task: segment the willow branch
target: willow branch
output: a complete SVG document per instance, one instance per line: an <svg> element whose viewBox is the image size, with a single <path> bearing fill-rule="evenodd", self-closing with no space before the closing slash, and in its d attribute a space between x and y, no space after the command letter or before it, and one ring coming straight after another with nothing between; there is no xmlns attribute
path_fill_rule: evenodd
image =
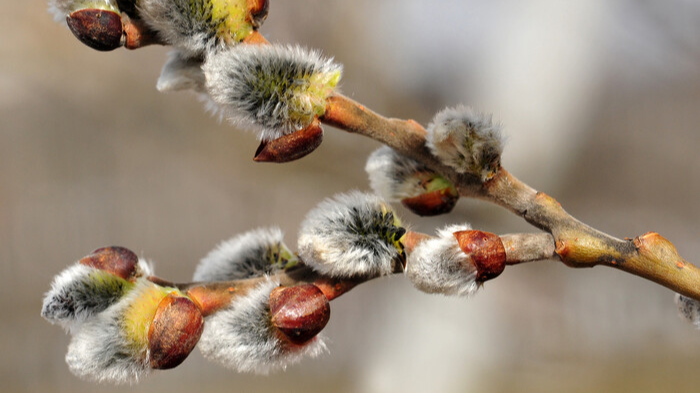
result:
<svg viewBox="0 0 700 393"><path fill-rule="evenodd" d="M336 94L328 99L326 114L320 118L322 122L349 132L369 137L389 146L401 153L415 159L448 178L455 184L461 196L483 199L503 207L525 219L529 223L551 234L553 238L556 256L569 267L580 268L602 265L612 267L645 278L686 296L700 300L700 270L681 257L672 243L655 233L648 233L633 239L621 240L597 230L579 221L566 212L555 199L530 187L516 178L502 167L494 178L486 182L470 175L459 174L439 162L427 148L425 142L426 130L413 120L389 119L375 113L349 98Z"/></svg>
<svg viewBox="0 0 700 393"><path fill-rule="evenodd" d="M244 296L251 290L270 280L277 282L282 286L290 287L308 283L316 285L330 301L348 292L356 286L380 277L381 276L370 276L351 278L333 278L322 275L302 263L298 265L278 272L272 275L239 280L216 282L204 282L174 283L155 276L148 277L150 281L162 286L177 288L186 293L198 304L204 316L209 315L228 306L233 298L240 296ZM506 252L506 264L511 265L555 258L552 236L541 232L540 234L508 234L499 236ZM413 249L421 242L432 237L426 234L415 232L407 232L404 243L406 252L410 255ZM394 274L402 273L403 269L397 269Z"/></svg>

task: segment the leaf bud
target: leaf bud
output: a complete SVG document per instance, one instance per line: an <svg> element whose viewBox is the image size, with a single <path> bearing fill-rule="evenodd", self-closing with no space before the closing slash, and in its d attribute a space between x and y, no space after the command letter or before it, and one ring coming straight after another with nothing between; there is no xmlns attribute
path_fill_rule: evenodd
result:
<svg viewBox="0 0 700 393"><path fill-rule="evenodd" d="M270 308L272 324L283 333L292 342L299 345L308 341L317 335L328 323L330 316L330 308L329 301L320 289L312 284L305 284L292 287L277 287L270 293Z"/></svg>

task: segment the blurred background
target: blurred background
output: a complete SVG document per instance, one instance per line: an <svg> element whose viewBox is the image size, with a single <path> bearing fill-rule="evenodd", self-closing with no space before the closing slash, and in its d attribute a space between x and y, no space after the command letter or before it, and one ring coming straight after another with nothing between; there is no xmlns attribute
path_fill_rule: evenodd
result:
<svg viewBox="0 0 700 393"><path fill-rule="evenodd" d="M89 392L99 388L72 376L63 360L70 337L40 317L42 297L55 274L101 245L123 245L154 261L159 276L178 281L188 281L198 260L223 239L259 226L280 225L289 245L295 245L298 226L306 212L327 196L353 189L368 189L363 163L378 143L328 128L324 144L313 154L297 162L283 165L253 163L256 138L208 116L191 93L159 94L154 87L168 49L156 47L100 53L81 45L65 27L53 22L44 2L5 2L0 17L0 285L0 379L2 392ZM271 41L316 47L345 65L342 92L382 114L429 123L435 111L462 102L493 113L508 137L503 165L527 183L556 197L576 218L618 237L632 237L654 230L671 240L691 262L698 262L700 222L700 161L698 157L700 109L700 4L690 0L647 1L467 0L442 1L392 0L289 0L272 2L270 15L262 31ZM155 373L130 389L135 391L386 392L400 391L481 392L697 391L700 381L700 333L678 318L670 290L608 268L572 270L554 261L511 267L471 300L424 295L399 276L365 284L332 303L332 317L326 332L331 352L268 377L242 375L206 361L196 351L176 370ZM471 222L475 228L498 233L536 231L516 216L483 202L463 199L451 215L434 219L419 218L400 208L404 221L427 233L447 223ZM125 388L103 385L100 392L120 391Z"/></svg>

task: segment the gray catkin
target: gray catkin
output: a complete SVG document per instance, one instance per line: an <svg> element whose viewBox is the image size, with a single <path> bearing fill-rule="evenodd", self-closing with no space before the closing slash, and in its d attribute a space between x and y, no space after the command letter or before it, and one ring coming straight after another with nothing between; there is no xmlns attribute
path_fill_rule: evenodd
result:
<svg viewBox="0 0 700 393"><path fill-rule="evenodd" d="M342 70L341 66L313 51L309 51L297 46L253 45L244 45L223 51L209 57L203 67L206 78L206 88L212 100L219 105L223 114L233 123L257 132L260 140L272 140L306 127L313 121L315 107L324 104L325 96L319 96L310 90L312 76L329 78ZM333 89L330 85L328 93Z"/></svg>

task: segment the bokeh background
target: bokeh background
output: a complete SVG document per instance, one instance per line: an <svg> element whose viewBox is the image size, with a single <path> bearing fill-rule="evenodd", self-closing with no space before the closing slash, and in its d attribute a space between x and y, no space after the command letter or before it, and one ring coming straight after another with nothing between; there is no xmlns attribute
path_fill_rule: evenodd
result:
<svg viewBox="0 0 700 393"><path fill-rule="evenodd" d="M168 49L160 47L99 53L79 44L66 28L53 22L44 2L5 1L0 14L0 296L0 389L4 392L60 392L123 391L124 387L96 386L71 376L63 360L70 337L39 317L42 297L56 273L99 246L123 245L154 261L158 275L181 282L189 279L198 260L223 239L258 226L279 225L292 246L303 215L325 197L353 189L368 189L363 163L378 143L328 128L324 144L311 156L286 165L255 164L251 159L257 146L254 136L211 118L191 93L159 94L154 87ZM382 114L429 123L433 114L445 106L466 103L494 113L509 137L503 164L525 182L556 197L576 217L619 238L654 230L669 238L692 263L700 254L700 183L700 133L700 5L692 0L643 1L471 0L467 1L369 0L273 0L270 16L262 31L271 41L315 47L344 64L343 92ZM129 389L136 391L445 392L571 392L614 391L619 392L696 391L700 385L700 333L678 318L670 290L608 268L572 270L555 261L512 267L471 300L424 295L399 276L365 284L332 303L332 318L326 330L330 353L267 377L242 375L205 361L197 351L176 370L156 373ZM446 223L471 222L475 228L500 233L535 230L513 215L483 202L462 200L451 215L434 219L421 219L399 208L405 221L427 233Z"/></svg>

